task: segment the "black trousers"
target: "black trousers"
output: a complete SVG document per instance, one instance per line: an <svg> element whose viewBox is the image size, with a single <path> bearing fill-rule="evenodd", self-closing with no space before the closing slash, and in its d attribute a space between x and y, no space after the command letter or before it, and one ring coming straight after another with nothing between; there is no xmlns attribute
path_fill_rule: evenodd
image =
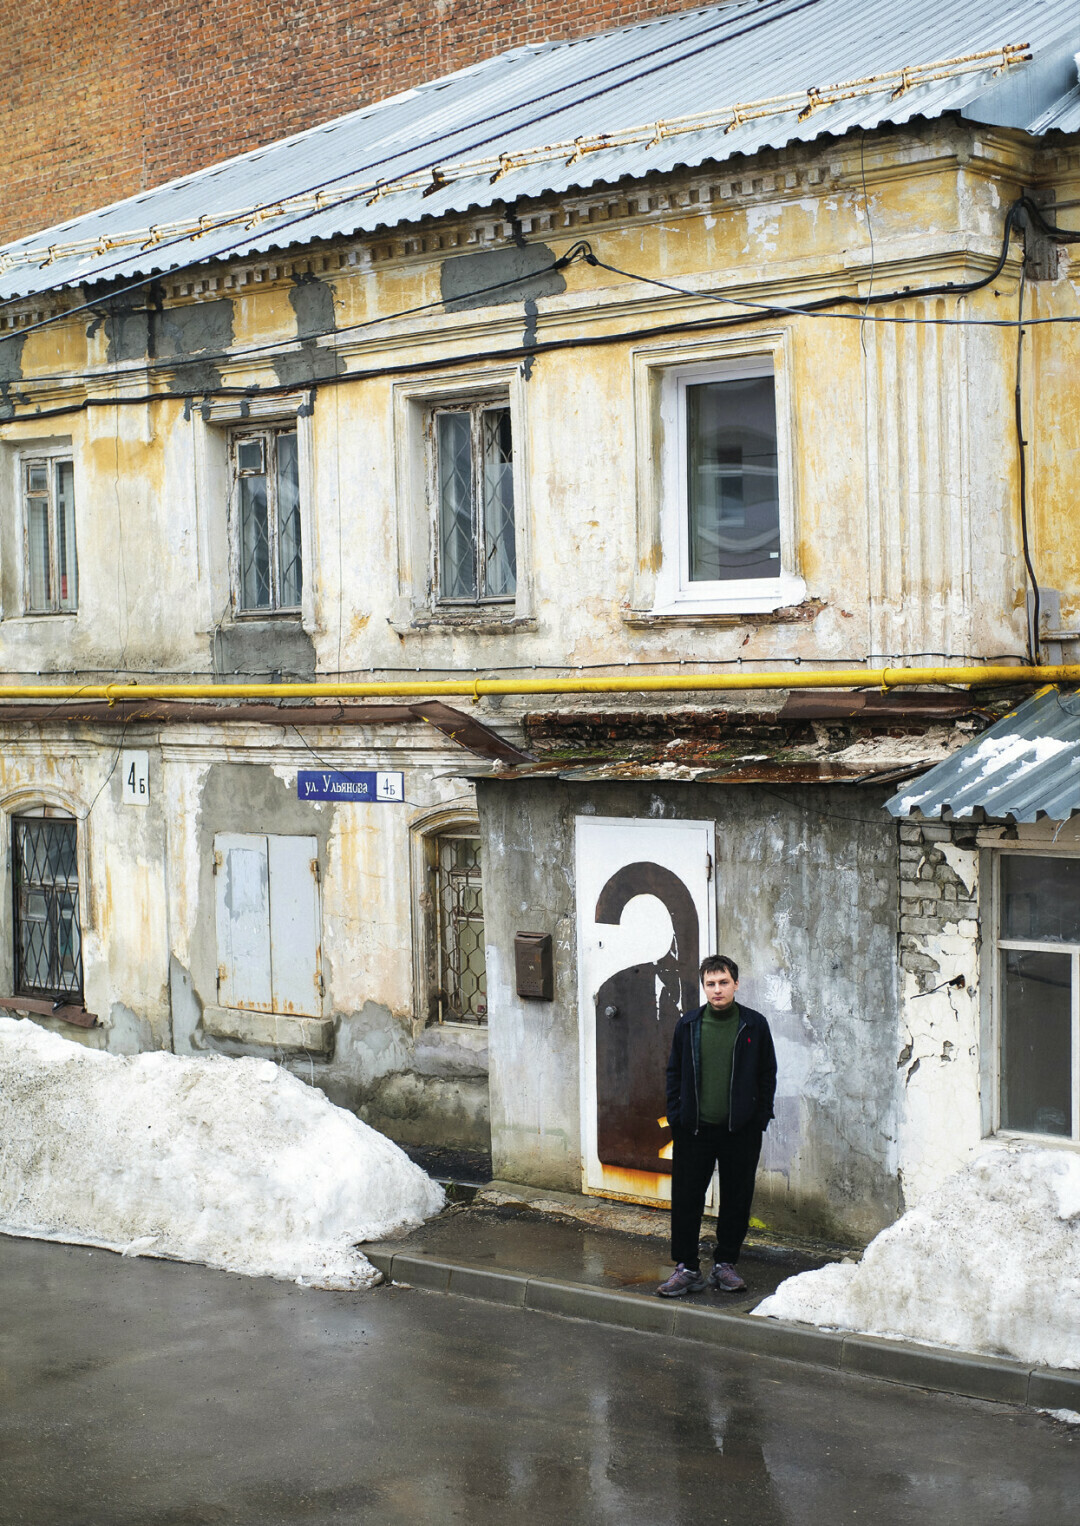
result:
<svg viewBox="0 0 1080 1526"><path fill-rule="evenodd" d="M671 1253L673 1261L697 1269L699 1265L699 1241L706 1194L715 1166L719 1176L719 1207L716 1229L716 1262L736 1263L748 1228L763 1132L753 1123L732 1134L725 1126L701 1125L697 1134L676 1130L673 1135L673 1164L671 1226Z"/></svg>

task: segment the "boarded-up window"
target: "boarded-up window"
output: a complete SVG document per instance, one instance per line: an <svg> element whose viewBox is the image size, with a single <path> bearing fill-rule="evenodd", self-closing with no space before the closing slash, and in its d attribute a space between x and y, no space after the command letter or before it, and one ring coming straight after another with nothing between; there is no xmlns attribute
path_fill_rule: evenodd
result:
<svg viewBox="0 0 1080 1526"><path fill-rule="evenodd" d="M313 1016L322 1015L322 988L317 839L310 837L220 833L215 839L215 864L218 959L218 1003L224 1007Z"/></svg>

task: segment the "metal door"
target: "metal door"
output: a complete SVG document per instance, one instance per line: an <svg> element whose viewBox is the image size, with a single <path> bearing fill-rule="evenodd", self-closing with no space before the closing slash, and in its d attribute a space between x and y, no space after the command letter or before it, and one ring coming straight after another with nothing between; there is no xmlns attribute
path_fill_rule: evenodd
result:
<svg viewBox="0 0 1080 1526"><path fill-rule="evenodd" d="M579 961L584 1190L613 1196L654 1202L670 1198L670 1133L666 1127L664 1075L673 1028L680 1014L700 1004L697 968L702 954L711 952L715 922L712 875L713 823L578 817L576 839L576 872Z"/></svg>
<svg viewBox="0 0 1080 1526"><path fill-rule="evenodd" d="M267 838L270 896L269 919L274 1012L318 1016L323 1011L318 876L318 843L314 837L272 836Z"/></svg>
<svg viewBox="0 0 1080 1526"><path fill-rule="evenodd" d="M215 839L215 859L218 962L217 1001L222 1006L269 1012L273 1009L271 974L269 911L269 878L265 835L219 834Z"/></svg>
<svg viewBox="0 0 1080 1526"><path fill-rule="evenodd" d="M223 1006L268 1012L320 1016L322 1011L321 941L318 886L318 846L316 838L254 834L219 834L215 839L216 910L218 946L218 1003Z"/></svg>

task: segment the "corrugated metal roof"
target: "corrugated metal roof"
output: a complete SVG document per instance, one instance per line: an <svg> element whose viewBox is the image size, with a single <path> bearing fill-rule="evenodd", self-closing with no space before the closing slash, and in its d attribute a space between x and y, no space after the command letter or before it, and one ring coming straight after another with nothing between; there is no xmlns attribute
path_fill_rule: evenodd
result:
<svg viewBox="0 0 1080 1526"><path fill-rule="evenodd" d="M1080 693L1063 694L1054 686L1029 699L974 740L887 802L887 809L898 818L918 813L924 818L939 818L947 811L953 819L969 817L979 808L990 817L1030 823L1042 816L1063 821L1080 809Z"/></svg>
<svg viewBox="0 0 1080 1526"><path fill-rule="evenodd" d="M749 0L675 15L577 41L520 48L352 114L8 245L0 254L0 299L104 279L126 280L229 255L250 256L322 239L370 232L436 216L729 158L850 130L960 110L975 120L1042 131L1074 123L1069 98L1078 76L1072 53L1080 42L1076 0ZM1030 60L1002 65L1002 49L1030 50Z"/></svg>

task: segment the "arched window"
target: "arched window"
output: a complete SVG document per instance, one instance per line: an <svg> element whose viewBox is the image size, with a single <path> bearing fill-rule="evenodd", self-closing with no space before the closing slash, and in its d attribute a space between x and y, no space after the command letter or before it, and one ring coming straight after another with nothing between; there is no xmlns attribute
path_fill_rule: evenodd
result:
<svg viewBox="0 0 1080 1526"><path fill-rule="evenodd" d="M51 997L81 1003L83 986L79 897L77 822L70 814L55 807L43 807L12 817L12 834L15 994L39 998Z"/></svg>
<svg viewBox="0 0 1080 1526"><path fill-rule="evenodd" d="M416 831L417 857L413 860L421 875L419 905L423 917L417 928L417 976L422 1008L429 1023L459 1023L482 1025L487 1023L486 967L480 837L475 817L443 810L428 818Z"/></svg>
<svg viewBox="0 0 1080 1526"><path fill-rule="evenodd" d="M432 838L432 885L437 983L436 993L436 1021L487 1023L486 971L480 848L480 838L449 830Z"/></svg>

